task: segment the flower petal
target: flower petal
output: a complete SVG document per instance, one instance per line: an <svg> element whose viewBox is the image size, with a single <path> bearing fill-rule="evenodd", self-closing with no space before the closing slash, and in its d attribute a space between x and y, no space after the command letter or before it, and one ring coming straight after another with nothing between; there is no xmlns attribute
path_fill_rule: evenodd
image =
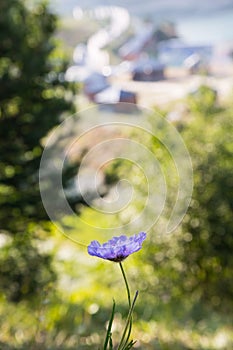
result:
<svg viewBox="0 0 233 350"><path fill-rule="evenodd" d="M142 244L146 237L146 233L141 232L138 234L136 234L128 238L127 236L123 235L116 237L116 236L111 239L105 243L101 245L98 241L92 241L88 247L88 253L93 256L96 256L103 259L119 262L123 260L133 253L136 252L142 248Z"/></svg>

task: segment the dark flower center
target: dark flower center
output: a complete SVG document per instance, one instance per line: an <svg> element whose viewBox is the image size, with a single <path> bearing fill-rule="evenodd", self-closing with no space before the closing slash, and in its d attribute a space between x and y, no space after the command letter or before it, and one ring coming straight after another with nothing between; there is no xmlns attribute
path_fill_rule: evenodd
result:
<svg viewBox="0 0 233 350"><path fill-rule="evenodd" d="M116 257L112 258L108 258L108 260L115 262L120 262L127 258L128 254L127 256L123 255L117 255Z"/></svg>

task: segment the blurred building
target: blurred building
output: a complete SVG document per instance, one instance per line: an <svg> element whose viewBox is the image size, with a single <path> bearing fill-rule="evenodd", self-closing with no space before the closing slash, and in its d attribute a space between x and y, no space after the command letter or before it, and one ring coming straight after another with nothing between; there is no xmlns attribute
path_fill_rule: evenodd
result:
<svg viewBox="0 0 233 350"><path fill-rule="evenodd" d="M165 79L165 77L164 70L165 66L159 62L155 60L149 59L145 60L141 60L137 62L134 66L132 70L132 79L135 81L143 81L150 82L157 81Z"/></svg>
<svg viewBox="0 0 233 350"><path fill-rule="evenodd" d="M189 74L193 74L206 73L208 72L208 63L198 54L194 53L185 59L183 63L184 64L184 68L186 68Z"/></svg>
<svg viewBox="0 0 233 350"><path fill-rule="evenodd" d="M81 43L75 47L73 54L73 60L76 65L84 65L86 64L87 56L88 56L87 47L85 44Z"/></svg>
<svg viewBox="0 0 233 350"><path fill-rule="evenodd" d="M165 64L177 66L182 65L187 58L193 55L199 55L203 60L207 61L211 60L213 48L212 45L194 44L185 43L179 39L172 39L170 40L166 40L158 43L157 49L158 59Z"/></svg>
<svg viewBox="0 0 233 350"><path fill-rule="evenodd" d="M114 111L114 112L129 113L135 112L137 109L137 95L133 92L128 91L112 86L109 87L96 95L95 94L94 101L99 104L102 109L106 109Z"/></svg>
<svg viewBox="0 0 233 350"><path fill-rule="evenodd" d="M73 65L68 68L65 74L65 80L71 82L83 82L93 73L92 70L85 66Z"/></svg>
<svg viewBox="0 0 233 350"><path fill-rule="evenodd" d="M133 60L138 59L145 48L152 39L153 38L154 30L154 26L150 25L147 25L135 36L125 43L119 50L119 56L124 60Z"/></svg>
<svg viewBox="0 0 233 350"><path fill-rule="evenodd" d="M85 79L84 84L84 92L88 97L91 100L95 102L95 95L106 89L110 86L108 81L106 77L102 74L101 73L93 72L93 73L89 75L87 79Z"/></svg>

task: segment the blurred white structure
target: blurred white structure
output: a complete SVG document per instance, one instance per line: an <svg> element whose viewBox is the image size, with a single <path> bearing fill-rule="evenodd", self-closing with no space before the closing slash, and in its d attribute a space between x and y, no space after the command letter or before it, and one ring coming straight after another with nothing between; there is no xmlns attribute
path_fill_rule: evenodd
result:
<svg viewBox="0 0 233 350"><path fill-rule="evenodd" d="M174 65L176 66L183 65L183 62L189 57L194 54L198 54L205 60L209 61L212 55L213 50L212 45L207 45L195 43L186 43L179 39L172 39L170 40L163 41L158 44L158 56L159 60L165 64L170 65Z"/></svg>

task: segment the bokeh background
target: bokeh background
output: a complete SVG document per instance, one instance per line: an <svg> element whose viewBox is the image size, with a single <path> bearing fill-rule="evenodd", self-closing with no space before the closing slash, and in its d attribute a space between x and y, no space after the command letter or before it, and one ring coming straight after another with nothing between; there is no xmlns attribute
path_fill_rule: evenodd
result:
<svg viewBox="0 0 233 350"><path fill-rule="evenodd" d="M106 240L105 228L125 225L141 210L148 196L145 185L145 175L137 165L114 156L114 149L105 151L113 154L113 160L102 168L98 189L100 196L111 202L114 186L124 177L136 188L137 194L128 211L122 210L113 215L101 213L94 208L93 184L88 181L90 172L95 171L95 158L89 163L85 172L88 203L78 191L75 180L84 156L93 147L108 138L124 137L135 140L156 156L166 180L167 196L163 214L150 229L142 250L124 261L132 292L138 288L140 295L135 309L133 335L138 349L218 349L231 350L233 345L232 313L233 287L232 265L233 233L232 213L233 209L233 29L233 2L229 0L211 2L191 1L133 1L105 2L105 8L100 1L68 1L52 0L48 3L29 0L1 0L0 7L0 298L0 350L56 349L65 350L101 348L112 305L112 298L116 300L117 310L113 328L113 338L116 344L122 330L127 309L127 298L118 265L88 256L85 245L93 239ZM103 116L112 122L121 115L130 119L146 118L152 133L145 133L141 129L95 130L91 136L87 135L67 157L62 175L68 201L75 214L71 217L60 217L57 225L51 222L43 206L39 186L40 161L47 140L52 131L70 116L77 112L76 123L60 134L58 147L61 151L89 125L89 110L90 118ZM191 202L183 221L170 233L166 234L166 225L170 217L177 191L177 170L171 155L160 141L166 133L166 123L171 123L181 135L190 154L193 170L193 190ZM45 185L53 188L56 200L56 186L48 164L49 180ZM151 157L143 159L143 168L150 169ZM158 122L158 113L165 120L165 125ZM148 220L153 221L153 210L148 212ZM119 13L124 22L118 22Z"/></svg>

